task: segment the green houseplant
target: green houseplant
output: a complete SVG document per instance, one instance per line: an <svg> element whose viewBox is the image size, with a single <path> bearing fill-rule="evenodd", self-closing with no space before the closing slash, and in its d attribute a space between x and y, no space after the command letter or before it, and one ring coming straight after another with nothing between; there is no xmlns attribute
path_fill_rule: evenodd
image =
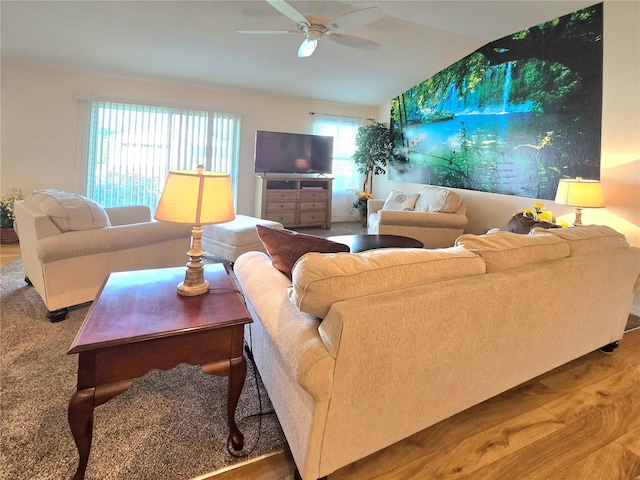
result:
<svg viewBox="0 0 640 480"><path fill-rule="evenodd" d="M365 174L362 191L367 193L371 193L372 189L373 176L386 173L385 168L392 158L393 144L391 132L389 128L385 123L373 122L371 125L365 126L359 128L356 138L356 147L353 157L359 173Z"/></svg>
<svg viewBox="0 0 640 480"><path fill-rule="evenodd" d="M391 132L389 128L385 123L373 122L372 124L365 126L359 128L356 137L356 147L353 157L357 167L358 172L364 174L364 178L362 191L357 193L357 198L353 205L359 209L361 219L363 226L366 226L367 213L367 200L371 198L373 179L374 175L382 174L386 173L385 168L392 158L393 144Z"/></svg>

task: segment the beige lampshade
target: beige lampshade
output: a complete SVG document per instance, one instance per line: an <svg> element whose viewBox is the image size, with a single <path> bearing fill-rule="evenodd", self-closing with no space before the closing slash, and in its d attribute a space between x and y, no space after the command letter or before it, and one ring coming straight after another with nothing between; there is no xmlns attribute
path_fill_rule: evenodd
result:
<svg viewBox="0 0 640 480"><path fill-rule="evenodd" d="M555 199L555 203L582 208L601 208L606 206L600 182L596 180L586 180L578 177L574 179L560 179L558 186Z"/></svg>
<svg viewBox="0 0 640 480"><path fill-rule="evenodd" d="M204 167L199 166L197 171L179 170L169 172L154 218L161 221L176 223L196 225L202 225L220 223L235 219L231 182L229 174L204 171Z"/></svg>

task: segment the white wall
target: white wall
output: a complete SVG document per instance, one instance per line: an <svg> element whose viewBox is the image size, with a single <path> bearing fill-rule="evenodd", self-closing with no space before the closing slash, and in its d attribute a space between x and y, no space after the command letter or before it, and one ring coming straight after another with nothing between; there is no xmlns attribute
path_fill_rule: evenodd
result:
<svg viewBox="0 0 640 480"><path fill-rule="evenodd" d="M1 139L1 192L8 192L15 186L26 192L43 188L55 188L83 194L85 190L82 159L79 153L83 146L84 134L79 123L80 103L75 97L105 97L180 106L213 108L218 111L237 113L242 115L238 204L238 213L253 214L254 181L253 172L254 138L256 130L269 130L308 133L312 131L313 112L373 118L377 113L377 108L358 107L277 97L236 91L209 89L119 78L89 73L14 62L2 62L1 105L2 110Z"/></svg>

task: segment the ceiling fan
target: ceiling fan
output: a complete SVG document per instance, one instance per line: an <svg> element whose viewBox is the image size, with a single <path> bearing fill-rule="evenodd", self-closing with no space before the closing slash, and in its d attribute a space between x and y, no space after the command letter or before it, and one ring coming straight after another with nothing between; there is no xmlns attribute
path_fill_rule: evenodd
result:
<svg viewBox="0 0 640 480"><path fill-rule="evenodd" d="M367 50L375 50L381 46L377 43L363 38L334 32L334 30L352 28L368 24L385 17L385 13L379 7L371 7L353 11L333 19L323 16L317 15L317 1L314 5L314 14L305 16L284 0L265 0L274 8L297 24L297 30L241 30L237 33L246 34L302 34L306 37L298 49L298 57L308 57L313 54L317 46L317 42L324 37L340 44L355 48Z"/></svg>

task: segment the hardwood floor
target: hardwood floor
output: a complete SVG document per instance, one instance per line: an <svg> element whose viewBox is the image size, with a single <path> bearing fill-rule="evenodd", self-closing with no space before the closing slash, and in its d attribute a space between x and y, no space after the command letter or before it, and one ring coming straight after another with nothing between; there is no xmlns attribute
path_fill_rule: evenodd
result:
<svg viewBox="0 0 640 480"><path fill-rule="evenodd" d="M18 242L14 244L0 244L0 268L5 266L7 264L20 256L20 247Z"/></svg>
<svg viewBox="0 0 640 480"><path fill-rule="evenodd" d="M594 352L435 425L385 449L329 475L328 480L382 479L389 480L459 479L470 480L640 480L640 329L626 334L613 355ZM293 460L288 452L205 478L213 480L230 480L247 479L276 480L293 478Z"/></svg>

